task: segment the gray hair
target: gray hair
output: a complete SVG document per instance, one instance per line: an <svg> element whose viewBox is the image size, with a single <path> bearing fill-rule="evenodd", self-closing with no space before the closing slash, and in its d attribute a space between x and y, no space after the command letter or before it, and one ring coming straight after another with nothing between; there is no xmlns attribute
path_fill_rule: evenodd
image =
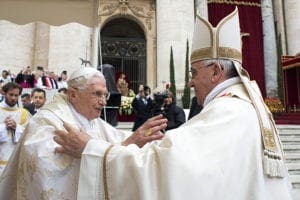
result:
<svg viewBox="0 0 300 200"><path fill-rule="evenodd" d="M207 59L209 60L205 60L202 62L206 65L210 65L214 63L219 63L221 65L222 69L224 72L226 77L229 78L235 77L239 75L238 74L234 65L234 63L236 63L241 64L239 63L231 60L225 59Z"/></svg>
<svg viewBox="0 0 300 200"><path fill-rule="evenodd" d="M105 81L104 75L101 72L94 68L90 67L85 67L74 71L69 78L67 82L68 87L76 88L77 89L82 90L86 88L88 84L92 79L97 77L102 79Z"/></svg>

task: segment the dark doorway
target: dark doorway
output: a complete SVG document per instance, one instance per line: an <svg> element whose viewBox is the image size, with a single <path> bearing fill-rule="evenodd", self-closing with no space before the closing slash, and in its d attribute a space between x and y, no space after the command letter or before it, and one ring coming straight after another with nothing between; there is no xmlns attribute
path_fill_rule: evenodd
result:
<svg viewBox="0 0 300 200"><path fill-rule="evenodd" d="M139 84L147 84L146 75L146 42L144 32L138 24L132 20L124 18L119 18L111 21L105 25L101 31L101 44L102 64L110 64L114 66L116 70L116 80L121 72L126 74L129 82L129 88L134 90L134 92L137 92ZM99 64L101 63L99 59Z"/></svg>

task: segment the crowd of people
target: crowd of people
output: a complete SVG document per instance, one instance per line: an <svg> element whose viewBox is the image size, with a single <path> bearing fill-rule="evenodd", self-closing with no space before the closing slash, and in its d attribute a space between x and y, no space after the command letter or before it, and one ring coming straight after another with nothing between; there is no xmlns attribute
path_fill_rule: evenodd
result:
<svg viewBox="0 0 300 200"><path fill-rule="evenodd" d="M9 70L3 70L0 78L0 82L2 85L9 82L15 82L19 84L22 88L35 88L50 89L54 89L67 88L67 82L66 82L68 77L67 72L66 70L62 71L60 75L55 74L53 71L44 70L44 68L39 66L38 66L36 70L31 70L33 69L29 66L28 66L24 68L16 75L12 74Z"/></svg>
<svg viewBox="0 0 300 200"><path fill-rule="evenodd" d="M67 87L66 81L67 79L67 72L64 70L58 78L53 72L49 73L44 73L42 68L38 68L38 70L32 73L30 67L25 67L20 73L15 76L11 74L8 70L3 70L0 79L0 120L0 174L6 165L12 153L20 138L29 119L39 111L46 103L46 92L50 89L58 89L58 92L64 92ZM22 93L25 88L31 88L31 93ZM48 81L49 85L46 84Z"/></svg>

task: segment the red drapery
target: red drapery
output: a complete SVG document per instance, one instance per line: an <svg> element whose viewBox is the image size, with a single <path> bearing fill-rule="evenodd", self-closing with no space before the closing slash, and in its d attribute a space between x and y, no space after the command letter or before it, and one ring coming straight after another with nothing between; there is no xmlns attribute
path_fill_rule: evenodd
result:
<svg viewBox="0 0 300 200"><path fill-rule="evenodd" d="M262 19L260 3L260 0L242 1L216 1L212 0L208 2L208 6L209 20L211 24L215 26L226 16L232 12L237 5L239 12L240 27L242 33L247 33L250 35L242 37L242 41L243 45L242 49L243 63L244 68L248 71L252 80L256 80L264 97L266 93L265 90L264 66L263 45Z"/></svg>

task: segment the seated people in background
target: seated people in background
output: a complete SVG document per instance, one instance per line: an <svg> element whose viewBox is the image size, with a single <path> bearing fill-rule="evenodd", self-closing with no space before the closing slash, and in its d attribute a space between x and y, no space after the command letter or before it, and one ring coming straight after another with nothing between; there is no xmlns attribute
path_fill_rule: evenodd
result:
<svg viewBox="0 0 300 200"><path fill-rule="evenodd" d="M67 88L67 81L68 77L67 72L65 69L63 72L62 70L60 77L58 77L57 84L59 89L62 88Z"/></svg>
<svg viewBox="0 0 300 200"><path fill-rule="evenodd" d="M24 108L28 110L31 114L32 115L36 114L37 111L41 109L44 105L46 101L46 94L45 90L44 90L40 88L34 88L31 93L31 103L28 105L24 107Z"/></svg>
<svg viewBox="0 0 300 200"><path fill-rule="evenodd" d="M67 95L61 94L57 94L50 103L45 105L29 122L25 130L23 139L17 150L20 154L14 154L8 165L0 178L0 199L46 199L57 200L68 199L72 200L79 199L77 195L80 165L81 161L80 159L55 153L55 148L59 146L53 140L54 131L64 129L64 125L70 124L77 129L87 132L91 138L110 142L116 145L128 145L134 143L141 147L147 142L157 139L161 139L164 136L157 130L166 127L166 120L158 117L151 119L147 122L139 129L131 135L115 128L103 121L100 117L101 112L106 103L107 92L105 80L103 74L94 68L88 67L84 67L74 71L69 78ZM90 171L90 176L98 178L97 174L102 170L102 164L98 163L98 170ZM151 130L154 134L148 136L147 133ZM92 168L97 166L93 165Z"/></svg>
<svg viewBox="0 0 300 200"><path fill-rule="evenodd" d="M0 176L9 159L11 154L12 153L24 130L24 126L27 122L29 118L30 114L23 108L18 107L17 103L20 95L22 92L22 87L16 83L12 82L4 84L3 89L5 97L5 100L0 103Z"/></svg>
<svg viewBox="0 0 300 200"><path fill-rule="evenodd" d="M164 106L165 116L168 120L167 126L166 130L170 130L178 127L182 124L185 123L186 119L185 113L183 109L176 105L176 101L174 100L174 96L172 92L169 91L165 94L167 94L167 98L164 99Z"/></svg>
<svg viewBox="0 0 300 200"><path fill-rule="evenodd" d="M23 108L24 107L30 104L31 102L31 95L29 93L25 93L21 95L21 100Z"/></svg>
<svg viewBox="0 0 300 200"><path fill-rule="evenodd" d="M197 101L197 97L195 95L192 99L192 103L191 104L189 113L188 118L188 120L192 118L194 116L201 112L201 111L203 107L200 105L199 105Z"/></svg>
<svg viewBox="0 0 300 200"><path fill-rule="evenodd" d="M51 88L54 89L58 89L59 87L58 82L57 84L58 79L58 76L52 71L51 70L48 74L49 77L51 82Z"/></svg>
<svg viewBox="0 0 300 200"><path fill-rule="evenodd" d="M121 73L120 76L117 81L117 88L119 92L120 92L122 96L128 96L129 92L128 83L126 79L126 75L123 73Z"/></svg>
<svg viewBox="0 0 300 200"><path fill-rule="evenodd" d="M22 88L33 88L34 86L34 78L35 80L33 73L32 75L30 66L27 66L27 67L23 69L20 73L18 73L15 79L15 82L19 84Z"/></svg>
<svg viewBox="0 0 300 200"><path fill-rule="evenodd" d="M12 79L11 79L9 71L5 70L2 71L2 76L0 78L0 82L6 83L11 82L12 82Z"/></svg>
<svg viewBox="0 0 300 200"><path fill-rule="evenodd" d="M55 74L52 72L47 71L43 71L43 69L39 70L38 69L36 76L38 78L37 80L36 87L44 89L58 89L57 81L55 79Z"/></svg>
<svg viewBox="0 0 300 200"><path fill-rule="evenodd" d="M146 121L150 118L151 110L153 106L152 100L150 96L151 92L150 87L145 85L140 85L139 87L139 91L138 93L132 102L132 107L135 113L135 117L136 116L132 130L134 131L138 128Z"/></svg>

